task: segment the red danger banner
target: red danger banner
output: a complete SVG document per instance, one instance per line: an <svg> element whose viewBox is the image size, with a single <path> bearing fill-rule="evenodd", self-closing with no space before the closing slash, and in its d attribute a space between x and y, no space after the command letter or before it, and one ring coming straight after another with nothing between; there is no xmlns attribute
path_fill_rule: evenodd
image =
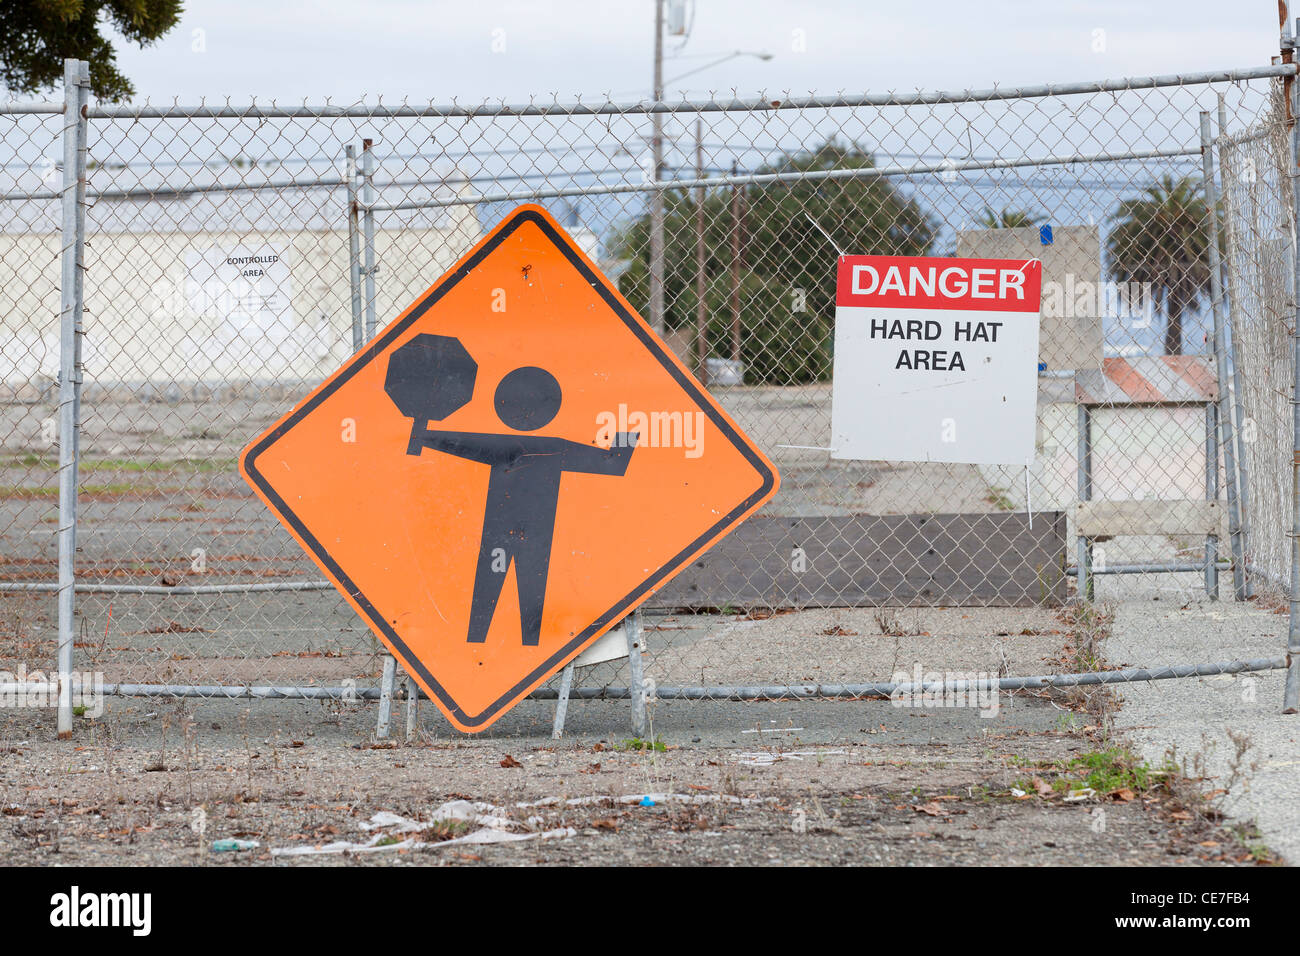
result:
<svg viewBox="0 0 1300 956"><path fill-rule="evenodd" d="M1041 263L1037 260L1018 262L1007 260L872 256L842 256L838 261L836 305L840 307L1008 311L1015 312L1037 312L1040 306L1041 284Z"/></svg>

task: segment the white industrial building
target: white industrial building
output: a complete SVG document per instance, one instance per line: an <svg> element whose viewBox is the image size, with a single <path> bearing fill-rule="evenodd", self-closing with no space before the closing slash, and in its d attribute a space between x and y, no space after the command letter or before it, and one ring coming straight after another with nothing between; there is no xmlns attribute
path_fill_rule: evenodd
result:
<svg viewBox="0 0 1300 956"><path fill-rule="evenodd" d="M162 177L153 170L92 169L87 220L84 362L87 391L131 389L145 397L182 393L191 388L310 382L325 378L353 352L346 191L342 186L247 189L284 181L258 169L202 167ZM58 200L9 200L0 204L0 312L4 345L0 352L0 384L6 397L31 400L49 392L58 369L60 213ZM458 174L412 178L406 167L386 171L381 161L375 170L377 201L387 203L435 199L456 204L376 215L376 316L381 329L438 279L482 235L475 190ZM47 191L60 180L36 169L19 183L20 190ZM579 228L574 237L594 259L597 236ZM319 178L338 180L337 171Z"/></svg>

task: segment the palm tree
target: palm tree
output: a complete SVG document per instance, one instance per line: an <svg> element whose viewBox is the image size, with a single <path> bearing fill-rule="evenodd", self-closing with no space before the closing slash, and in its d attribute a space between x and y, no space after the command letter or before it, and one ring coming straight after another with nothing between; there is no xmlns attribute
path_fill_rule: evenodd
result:
<svg viewBox="0 0 1300 956"><path fill-rule="evenodd" d="M1166 173L1159 181L1147 187L1141 197L1121 201L1112 216L1113 226L1106 243L1109 276L1119 283L1140 283L1149 288L1155 309L1166 317L1164 352L1171 355L1182 354L1183 320L1207 292L1210 276L1208 261L1209 232L1207 207L1195 181L1189 177L1177 179Z"/></svg>
<svg viewBox="0 0 1300 956"><path fill-rule="evenodd" d="M1038 225L1045 216L1037 214L1004 206L1000 213L995 211L986 205L978 220L979 224L989 229L995 229L1029 227Z"/></svg>

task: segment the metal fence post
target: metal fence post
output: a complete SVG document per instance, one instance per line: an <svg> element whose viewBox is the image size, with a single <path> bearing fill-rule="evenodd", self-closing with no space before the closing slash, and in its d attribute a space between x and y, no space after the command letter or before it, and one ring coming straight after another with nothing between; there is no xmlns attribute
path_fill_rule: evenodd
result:
<svg viewBox="0 0 1300 956"><path fill-rule="evenodd" d="M376 270L375 258L374 213L372 208L376 198L373 186L373 141L364 138L362 152L363 196L365 207L363 215L365 295L365 341L369 342L374 337L376 329L375 274Z"/></svg>
<svg viewBox="0 0 1300 956"><path fill-rule="evenodd" d="M553 722L552 739L561 740L566 720L568 704L575 671L575 663L571 661L565 667L562 672Z"/></svg>
<svg viewBox="0 0 1300 956"><path fill-rule="evenodd" d="M1237 497L1242 573L1242 583L1238 600L1250 599L1254 593L1248 566L1251 540L1250 531L1250 468L1242 437L1242 405L1245 395L1241 374L1241 363L1237 360L1238 334L1242 320L1235 273L1221 256L1221 282L1226 298L1226 322L1227 344L1224 354L1232 363L1232 388L1227 409L1230 416L1233 438L1233 448L1236 453ZM1219 137L1227 136L1227 110L1224 96L1221 92L1218 96L1217 123ZM1226 245L1229 219L1226 215L1218 223ZM1220 168L1225 170L1223 156L1221 151Z"/></svg>
<svg viewBox="0 0 1300 956"><path fill-rule="evenodd" d="M1200 115L1200 130L1202 153L1203 185L1209 223L1209 260L1214 349L1219 396L1218 426L1219 442L1223 457L1229 515L1229 536L1234 592L1237 600L1245 600L1245 573L1235 449L1231 394L1229 384L1222 276L1222 266L1219 244L1221 233L1218 211L1218 196L1214 181L1213 142L1210 113L1204 110ZM1217 478L1218 459L1213 464ZM1210 597L1217 599L1217 592Z"/></svg>
<svg viewBox="0 0 1300 956"><path fill-rule="evenodd" d="M1091 415L1088 407L1080 402L1077 413L1077 500L1081 503L1091 498ZM1078 576L1077 587L1079 598L1084 601L1092 601L1094 597L1094 582L1091 570L1092 548L1091 542L1076 526Z"/></svg>
<svg viewBox="0 0 1300 956"><path fill-rule="evenodd" d="M642 653L644 644L642 614L638 608L624 619L624 625L629 658L630 686L629 691L632 704L632 730L635 737L644 738L647 732L647 720L645 686Z"/></svg>
<svg viewBox="0 0 1300 956"><path fill-rule="evenodd" d="M346 146L346 180L348 211L349 257L349 273L353 352L359 352L365 343L362 307L361 280L361 264L357 186L357 165L354 146L350 144Z"/></svg>
<svg viewBox="0 0 1300 956"><path fill-rule="evenodd" d="M75 569L77 502L78 405L80 377L80 341L83 303L84 189L86 140L83 84L88 84L88 63L67 58L64 75L63 178L61 201L61 273L59 405L58 443L59 447L58 618L57 683L58 687L57 730L61 740L72 736L72 679L75 632Z"/></svg>
<svg viewBox="0 0 1300 956"><path fill-rule="evenodd" d="M1300 110L1300 83L1293 79L1290 84L1291 161L1293 254L1295 267L1292 271L1292 305L1294 312L1292 331L1293 392L1291 397L1292 417L1292 475L1291 578L1289 594L1288 670L1284 694L1284 713L1296 713L1300 708L1300 238L1296 238L1296 225L1300 223L1300 124L1296 117ZM1289 60L1294 50L1294 34L1286 33L1282 39ZM1295 21L1297 33L1300 33L1300 17Z"/></svg>
<svg viewBox="0 0 1300 956"><path fill-rule="evenodd" d="M74 358L77 374L74 379L74 410L76 426L72 434L73 452L73 474L74 488L79 488L81 407L83 370L82 349L84 338L84 287L85 269L84 260L87 177L87 143L89 122L85 115L89 97L89 65L87 61L80 61L78 90L80 102L77 127L77 152L78 158L76 191L78 242L76 250L77 263L74 280L76 333ZM74 520L72 529L73 551L75 556L77 545L77 526Z"/></svg>
<svg viewBox="0 0 1300 956"><path fill-rule="evenodd" d="M376 199L373 183L373 140L363 138L361 165L363 211L361 215L364 266L358 264L355 242L356 198L355 153L353 147L348 146L349 170L348 181L351 213L349 222L353 275L364 274L364 321L360 313L360 282L353 284L353 335L357 351L373 339L376 332L376 261L373 205ZM377 739L386 739L389 733L392 701L395 692L397 663L392 654L384 657L376 732ZM407 735L412 733L417 716L414 710L418 705L418 689L412 692L414 681L407 686L412 698L408 700Z"/></svg>
<svg viewBox="0 0 1300 956"><path fill-rule="evenodd" d="M1219 435L1218 408L1212 401L1205 404L1205 454L1206 462L1205 485L1205 496L1207 501L1217 501L1219 489ZM1204 562L1204 585L1209 600L1218 601L1218 550L1219 534L1211 533L1206 535Z"/></svg>
<svg viewBox="0 0 1300 956"><path fill-rule="evenodd" d="M391 655L385 655L384 660L376 734L377 739L387 739L389 732L391 713L392 698L396 672L396 659Z"/></svg>
<svg viewBox="0 0 1300 956"><path fill-rule="evenodd" d="M420 689L415 679L408 674L406 681L407 704L405 737L409 740L415 737L419 721L419 711Z"/></svg>

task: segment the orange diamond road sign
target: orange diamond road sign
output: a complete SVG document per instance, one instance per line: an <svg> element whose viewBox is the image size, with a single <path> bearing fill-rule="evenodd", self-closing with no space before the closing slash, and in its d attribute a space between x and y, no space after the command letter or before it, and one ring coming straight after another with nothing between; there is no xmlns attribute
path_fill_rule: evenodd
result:
<svg viewBox="0 0 1300 956"><path fill-rule="evenodd" d="M514 211L374 340L243 451L240 466L245 479L455 726L472 733L486 728L773 496L779 481L774 467L544 209L526 205Z"/></svg>

